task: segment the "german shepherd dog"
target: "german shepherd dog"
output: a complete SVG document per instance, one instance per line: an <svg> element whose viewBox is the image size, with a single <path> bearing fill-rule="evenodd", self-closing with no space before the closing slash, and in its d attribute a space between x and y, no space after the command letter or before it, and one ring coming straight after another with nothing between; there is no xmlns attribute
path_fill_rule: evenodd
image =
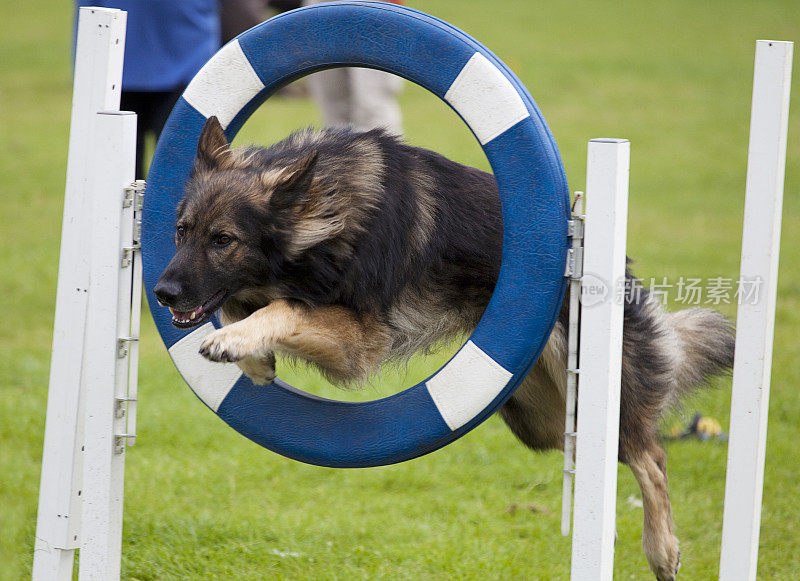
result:
<svg viewBox="0 0 800 581"><path fill-rule="evenodd" d="M456 163L434 152L405 144L382 130L356 132L342 127L300 131L272 146L231 149L217 118L211 117L201 133L195 164L176 214L176 253L153 289L161 305L170 307L175 327L187 328L203 323L219 308L223 327L208 336L199 350L208 360L234 362L256 383L266 384L274 380L276 351L312 363L335 384L350 385L364 381L387 360L408 358L413 353L472 332L492 295L501 262L502 218L497 187L492 174ZM630 467L641 489L644 509L643 546L652 571L662 581L675 579L680 562L667 490L666 455L657 438L657 424L664 410L685 394L733 366L734 336L730 322L718 312L695 308L667 314L629 272L626 286L639 300L625 300L619 460ZM539 361L499 413L515 435L532 450L563 449L566 348L566 315L564 307Z"/></svg>

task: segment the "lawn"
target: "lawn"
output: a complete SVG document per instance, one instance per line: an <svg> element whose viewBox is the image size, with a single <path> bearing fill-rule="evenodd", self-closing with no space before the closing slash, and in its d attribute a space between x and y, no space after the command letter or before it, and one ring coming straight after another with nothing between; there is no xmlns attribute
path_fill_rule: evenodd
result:
<svg viewBox="0 0 800 581"><path fill-rule="evenodd" d="M495 417L452 445L415 461L382 468L339 470L304 465L263 450L226 427L182 383L145 312L140 377L139 438L127 457L122 576L126 579L567 579L571 543L559 534L561 455L531 455ZM454 24L486 44L516 72L535 97L558 141L572 190L584 189L586 140L597 136L631 139L631 190L628 245L638 275L645 279L738 278L754 43L756 39L798 40L800 4L793 0L745 0L535 3L502 0L486 3L433 0L410 4ZM0 4L0 197L0 292L7 304L0 340L0 581L30 577L53 318L71 93L71 2L37 1ZM800 448L797 429L800 413L800 196L800 99L795 98L791 113L759 572L760 579L795 580L800 566ZM718 566L726 454L725 442L667 441L670 489L683 559L681 579L714 579ZM442 152L459 161L488 169L483 153L455 114L421 89L408 85L401 98L409 142ZM649 570L640 545L642 509L637 506L639 491L628 469L620 467L615 571L617 579L649 579ZM310 371L282 367L278 372L291 383L333 397L370 399L402 389L436 369L454 348L415 362L404 372L389 370L359 394L338 393ZM237 142L269 143L320 119L309 101L272 98L244 127ZM696 409L719 420L727 429L731 381L723 379L664 423L686 422ZM735 305L722 303L718 309L735 317ZM671 287L671 309L681 308Z"/></svg>

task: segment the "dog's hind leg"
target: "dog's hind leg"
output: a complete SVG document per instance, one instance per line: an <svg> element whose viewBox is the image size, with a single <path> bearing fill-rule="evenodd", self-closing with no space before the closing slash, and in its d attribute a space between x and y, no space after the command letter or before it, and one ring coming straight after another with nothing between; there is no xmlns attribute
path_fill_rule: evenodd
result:
<svg viewBox="0 0 800 581"><path fill-rule="evenodd" d="M200 354L213 361L228 361L240 363L246 374L252 362L258 363L276 352L282 352L315 364L335 383L348 383L362 381L379 368L381 362L388 354L391 342L388 329L374 318L358 314L338 306L311 307L282 300L276 300L245 318L212 333L201 343Z"/></svg>
<svg viewBox="0 0 800 581"><path fill-rule="evenodd" d="M658 443L657 434L658 424L670 386L666 375L654 372L658 365L648 369L646 363L639 360L645 352L641 345L639 350L635 351L630 348L630 342L637 335L630 331L623 339L623 354L619 436L619 460L629 466L640 488L643 505L643 529L642 542L644 551L651 569L659 581L675 581L680 562L680 554L675 533L667 484L666 453ZM653 350L654 360L659 359L659 353Z"/></svg>
<svg viewBox="0 0 800 581"><path fill-rule="evenodd" d="M643 509L643 547L650 567L659 581L675 581L680 564L680 555L677 539L674 534L674 527L667 487L666 454L653 437L649 442L639 442L633 450L627 449L622 460L629 466L635 477L642 493ZM628 448L621 442L624 448Z"/></svg>

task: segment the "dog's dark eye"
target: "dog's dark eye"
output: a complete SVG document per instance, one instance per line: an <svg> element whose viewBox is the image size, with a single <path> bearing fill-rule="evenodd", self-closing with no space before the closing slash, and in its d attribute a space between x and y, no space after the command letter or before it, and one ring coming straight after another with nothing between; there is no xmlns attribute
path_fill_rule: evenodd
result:
<svg viewBox="0 0 800 581"><path fill-rule="evenodd" d="M214 241L217 245L221 246L225 246L229 244L232 240L232 239L229 235L223 234L215 237Z"/></svg>
<svg viewBox="0 0 800 581"><path fill-rule="evenodd" d="M185 233L185 227L183 226L177 226L176 229L176 235L177 239L181 239L184 237Z"/></svg>

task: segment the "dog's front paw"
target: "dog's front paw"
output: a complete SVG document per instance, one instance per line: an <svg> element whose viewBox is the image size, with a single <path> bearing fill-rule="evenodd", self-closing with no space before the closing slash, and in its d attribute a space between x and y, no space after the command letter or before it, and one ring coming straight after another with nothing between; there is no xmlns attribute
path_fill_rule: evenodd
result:
<svg viewBox="0 0 800 581"><path fill-rule="evenodd" d="M244 359L262 359L270 353L263 349L263 342L244 325L239 322L224 327L215 331L207 336L200 345L199 353L209 360L217 362L238 362Z"/></svg>
<svg viewBox="0 0 800 581"><path fill-rule="evenodd" d="M272 383L276 377L275 364L275 355L271 353L268 357L261 359L244 359L236 363L244 374L252 380L254 384L265 385Z"/></svg>

